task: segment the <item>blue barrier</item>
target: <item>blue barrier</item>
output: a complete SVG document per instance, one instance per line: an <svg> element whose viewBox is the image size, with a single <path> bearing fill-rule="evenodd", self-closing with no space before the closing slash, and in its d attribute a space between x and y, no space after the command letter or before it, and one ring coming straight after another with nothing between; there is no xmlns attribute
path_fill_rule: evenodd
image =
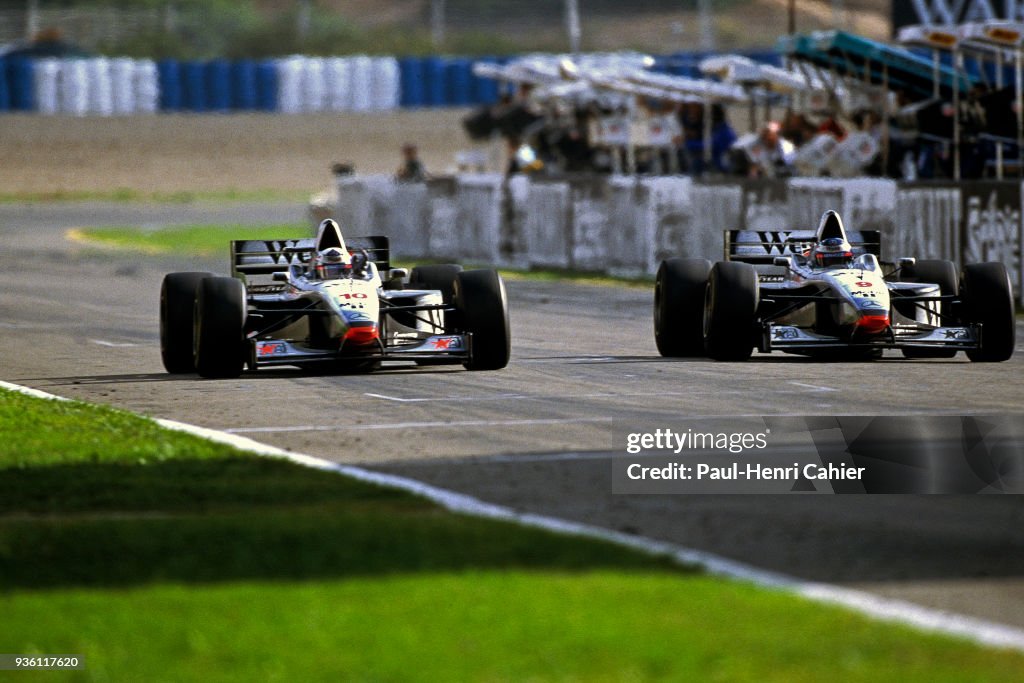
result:
<svg viewBox="0 0 1024 683"><path fill-rule="evenodd" d="M268 60L259 63L256 67L256 87L257 109L264 111L276 111L278 106L278 75L276 61Z"/></svg>
<svg viewBox="0 0 1024 683"><path fill-rule="evenodd" d="M0 111L8 111L11 105L10 90L8 83L8 73L6 61L0 57Z"/></svg>
<svg viewBox="0 0 1024 683"><path fill-rule="evenodd" d="M468 106L472 100L472 82L471 61L467 59L452 59L447 62L445 69L446 81L446 104L450 106Z"/></svg>
<svg viewBox="0 0 1024 683"><path fill-rule="evenodd" d="M446 63L444 59L435 57L428 57L423 60L424 88L425 92L424 105L429 106L444 106L446 102Z"/></svg>
<svg viewBox="0 0 1024 683"><path fill-rule="evenodd" d="M18 111L30 111L35 109L33 65L31 59L19 57L7 60L7 70L11 109Z"/></svg>
<svg viewBox="0 0 1024 683"><path fill-rule="evenodd" d="M235 110L251 110L256 109L258 100L257 91L256 62L249 60L241 60L230 65L230 107Z"/></svg>
<svg viewBox="0 0 1024 683"><path fill-rule="evenodd" d="M205 64L201 62L185 62L181 64L183 92L182 104L185 110L197 112L206 112L207 102L205 71Z"/></svg>
<svg viewBox="0 0 1024 683"><path fill-rule="evenodd" d="M167 59L158 62L157 66L159 90L159 107L161 111L179 111L182 106L182 86L180 65L177 60Z"/></svg>
<svg viewBox="0 0 1024 683"><path fill-rule="evenodd" d="M227 112L231 106L231 94L230 63L225 60L219 59L208 62L204 68L206 96L205 102L207 110L217 112Z"/></svg>
<svg viewBox="0 0 1024 683"><path fill-rule="evenodd" d="M472 102L476 104L491 104L497 101L499 96L499 85L496 80L489 78L483 78L471 73L472 85ZM496 57L489 56L485 57L481 57L478 61L497 64L502 62Z"/></svg>
<svg viewBox="0 0 1024 683"><path fill-rule="evenodd" d="M423 59L418 57L406 57L399 60L400 80L400 106L405 107L417 108L425 105L424 70Z"/></svg>

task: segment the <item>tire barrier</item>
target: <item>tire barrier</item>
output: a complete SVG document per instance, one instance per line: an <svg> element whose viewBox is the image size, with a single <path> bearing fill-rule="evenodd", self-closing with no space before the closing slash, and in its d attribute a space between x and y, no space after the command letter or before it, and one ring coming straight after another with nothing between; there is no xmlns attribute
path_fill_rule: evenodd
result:
<svg viewBox="0 0 1024 683"><path fill-rule="evenodd" d="M342 176L337 179L334 200L319 208L357 235L374 229L389 236L393 254L406 258L458 259L520 267L553 267L619 274L654 274L663 258L682 257L722 260L724 231L738 229L754 231L773 244L768 254L781 253L787 231L815 226L824 210L837 209L850 229L877 230L882 234L882 259L892 262L904 256L964 263L999 261L1006 266L1019 301L1024 280L1024 218L1021 211L1022 183L1011 181L981 181L954 183L909 183L876 178L761 180L703 182L680 176L574 176L558 178L477 174L435 178L424 183L397 183L389 176Z"/></svg>
<svg viewBox="0 0 1024 683"><path fill-rule="evenodd" d="M146 60L123 58L46 58L0 57L0 111L35 111L47 115L103 116L161 112L203 112L260 111L292 114L341 111L372 112L402 108L474 106L497 102L501 85L495 80L477 77L471 69L475 62L504 63L505 57L373 57L362 55L339 57L312 57L297 55L260 61L215 59L206 61ZM656 71L691 74L700 53L680 53L655 59ZM756 55L768 61L772 56Z"/></svg>

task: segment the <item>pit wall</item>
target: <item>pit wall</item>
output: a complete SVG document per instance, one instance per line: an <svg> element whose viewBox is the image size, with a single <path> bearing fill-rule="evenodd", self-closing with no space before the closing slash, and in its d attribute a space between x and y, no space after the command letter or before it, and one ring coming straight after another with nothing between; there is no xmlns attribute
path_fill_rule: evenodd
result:
<svg viewBox="0 0 1024 683"><path fill-rule="evenodd" d="M781 231L815 228L824 210L839 209L849 229L881 230L883 259L893 261L902 256L947 259L960 263L1001 260L1007 267L1019 301L1022 277L1020 250L1024 229L1021 212L1022 185L1017 182L903 183L882 179L812 179L700 182L684 177L625 177L587 176L531 179L525 176L465 175L433 179L424 183L397 183L387 176L338 177L335 197L313 208L314 218L334 215L348 234L383 234L390 237L393 253L400 258L463 261L523 268L561 268L624 275L653 275L662 259L674 256L722 259L724 230L737 229L763 231L768 239L782 241Z"/></svg>

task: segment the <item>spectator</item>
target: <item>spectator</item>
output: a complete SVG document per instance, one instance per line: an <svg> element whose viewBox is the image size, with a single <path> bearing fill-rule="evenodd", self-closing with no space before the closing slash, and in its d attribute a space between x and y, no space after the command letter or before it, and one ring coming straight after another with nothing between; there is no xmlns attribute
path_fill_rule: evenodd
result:
<svg viewBox="0 0 1024 683"><path fill-rule="evenodd" d="M734 172L744 171L749 178L757 178L787 177L792 174L792 166L795 150L794 145L780 135L781 127L779 123L773 121L766 124L757 135L749 134L738 140L732 149L742 153L737 155L742 162L734 168Z"/></svg>
<svg viewBox="0 0 1024 683"><path fill-rule="evenodd" d="M427 179L427 173L425 167L418 157L418 148L413 144L407 143L402 146L403 163L395 173L396 180L403 182L421 182Z"/></svg>
<svg viewBox="0 0 1024 683"><path fill-rule="evenodd" d="M794 146L799 148L808 143L818 134L817 128L804 114L792 111L788 111L783 121L780 133L786 139L792 142Z"/></svg>

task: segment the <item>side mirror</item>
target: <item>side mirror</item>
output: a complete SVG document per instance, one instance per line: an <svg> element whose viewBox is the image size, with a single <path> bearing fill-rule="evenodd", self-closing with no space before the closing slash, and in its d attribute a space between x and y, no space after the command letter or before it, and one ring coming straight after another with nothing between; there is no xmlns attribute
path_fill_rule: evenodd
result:
<svg viewBox="0 0 1024 683"><path fill-rule="evenodd" d="M911 268L916 265L916 257L902 257L898 259L898 266L901 268Z"/></svg>
<svg viewBox="0 0 1024 683"><path fill-rule="evenodd" d="M405 268L391 268L388 273L388 279L392 280L401 279L403 280L409 277L409 270Z"/></svg>
<svg viewBox="0 0 1024 683"><path fill-rule="evenodd" d="M775 256L772 260L772 265L781 267L790 268L792 262L791 257L785 256Z"/></svg>
<svg viewBox="0 0 1024 683"><path fill-rule="evenodd" d="M287 282L289 279L287 272L274 272L272 275L272 280L276 282Z"/></svg>

